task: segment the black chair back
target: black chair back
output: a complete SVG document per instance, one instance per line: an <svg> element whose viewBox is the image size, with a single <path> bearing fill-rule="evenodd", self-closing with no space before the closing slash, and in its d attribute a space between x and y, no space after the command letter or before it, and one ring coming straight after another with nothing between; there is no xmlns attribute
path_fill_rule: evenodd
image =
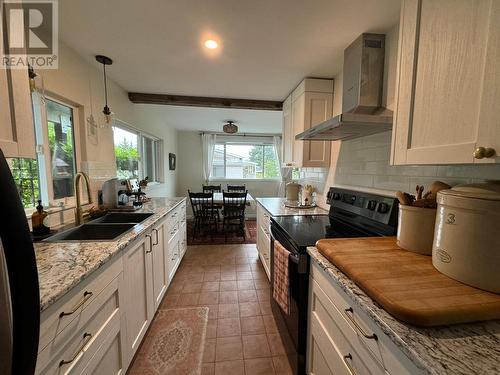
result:
<svg viewBox="0 0 500 375"><path fill-rule="evenodd" d="M245 210L246 207L247 191L241 192L223 192L223 201L224 217L228 219L235 218L244 218Z"/></svg>
<svg viewBox="0 0 500 375"><path fill-rule="evenodd" d="M222 192L221 185L203 185L203 187L202 188L204 193L211 192L219 192L220 194L221 190Z"/></svg>
<svg viewBox="0 0 500 375"><path fill-rule="evenodd" d="M245 185L227 185L227 188L228 192L247 192L246 187Z"/></svg>
<svg viewBox="0 0 500 375"><path fill-rule="evenodd" d="M213 216L213 193L206 193L202 192L196 193L190 192L188 189L188 192L194 217L197 218L208 217Z"/></svg>

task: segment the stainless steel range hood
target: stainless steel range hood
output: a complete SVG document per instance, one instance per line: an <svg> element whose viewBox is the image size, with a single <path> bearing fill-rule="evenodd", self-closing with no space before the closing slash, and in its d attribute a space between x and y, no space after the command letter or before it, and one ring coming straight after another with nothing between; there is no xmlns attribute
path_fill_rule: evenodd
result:
<svg viewBox="0 0 500 375"><path fill-rule="evenodd" d="M342 102L342 113L307 130L297 135L294 139L301 140L346 140L386 131L391 130L392 126L393 112L382 106L382 100L385 52L385 34L362 34L344 51L343 93Z"/></svg>

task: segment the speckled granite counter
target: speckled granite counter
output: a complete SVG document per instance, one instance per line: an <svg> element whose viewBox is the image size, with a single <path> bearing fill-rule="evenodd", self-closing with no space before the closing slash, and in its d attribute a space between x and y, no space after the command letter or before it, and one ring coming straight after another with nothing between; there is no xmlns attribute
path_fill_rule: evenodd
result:
<svg viewBox="0 0 500 375"><path fill-rule="evenodd" d="M271 198L256 198L256 201L261 205L273 216L292 216L323 215L328 215L328 211L318 207L305 209L291 208L285 206L286 198L273 197Z"/></svg>
<svg viewBox="0 0 500 375"><path fill-rule="evenodd" d="M336 267L320 254L316 247L309 247L307 251L311 255L312 261L318 264L331 278L332 282L340 286L345 293L350 296L353 300L380 328L417 366L430 374L461 374L465 375L476 374L500 374L500 321L495 321L456 325L437 328L419 328L408 325L397 320L380 307Z"/></svg>
<svg viewBox="0 0 500 375"><path fill-rule="evenodd" d="M155 214L136 226L133 230L120 237L117 241L99 242L61 242L57 243L43 242L34 243L37 262L39 282L41 306L42 311L55 302L81 281L108 261L116 254L137 238L187 198L181 198L154 198L135 212L150 212Z"/></svg>

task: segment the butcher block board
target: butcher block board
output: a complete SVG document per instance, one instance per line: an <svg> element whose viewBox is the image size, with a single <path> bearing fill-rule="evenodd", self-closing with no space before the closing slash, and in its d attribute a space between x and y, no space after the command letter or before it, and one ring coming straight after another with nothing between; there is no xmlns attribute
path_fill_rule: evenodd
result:
<svg viewBox="0 0 500 375"><path fill-rule="evenodd" d="M431 257L410 252L399 248L396 243L396 237L366 238L321 240L316 243L318 251L352 280L369 296L377 302L389 313L398 319L417 326L428 327L497 319L500 319L500 295L468 286L444 275L433 267Z"/></svg>

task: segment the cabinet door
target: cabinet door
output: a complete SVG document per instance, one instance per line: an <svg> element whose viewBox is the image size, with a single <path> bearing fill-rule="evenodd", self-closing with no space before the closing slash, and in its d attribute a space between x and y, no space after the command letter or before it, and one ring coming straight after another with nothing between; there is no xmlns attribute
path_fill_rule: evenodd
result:
<svg viewBox="0 0 500 375"><path fill-rule="evenodd" d="M151 236L147 235L142 241L124 252L124 261L125 307L124 311L126 320L127 346L128 360L131 360L142 340L153 317L154 313L153 287L152 276Z"/></svg>
<svg viewBox="0 0 500 375"><path fill-rule="evenodd" d="M15 124L13 120L13 112L10 90L11 85L10 74L10 70L4 69L0 69L0 98L2 98L0 101L0 147L7 158L8 157L13 157L17 156L18 150L16 139L16 131Z"/></svg>
<svg viewBox="0 0 500 375"><path fill-rule="evenodd" d="M179 230L170 240L168 244L169 254L169 281L172 281L175 275L175 273L180 262L180 251Z"/></svg>
<svg viewBox="0 0 500 375"><path fill-rule="evenodd" d="M500 4L494 0L404 0L402 5L398 62L397 86L392 157L392 164L421 164L474 163L473 151L478 146L498 148L500 140L500 122L498 118L500 95L500 69L498 62L500 55Z"/></svg>
<svg viewBox="0 0 500 375"><path fill-rule="evenodd" d="M282 136L282 162L284 166L293 166L293 150L294 138L293 130L291 100L291 94L283 103L283 113Z"/></svg>
<svg viewBox="0 0 500 375"><path fill-rule="evenodd" d="M303 116L304 122L303 131L315 126L331 118L332 116L333 95L331 93L305 92L304 101ZM330 164L331 141L296 141L302 143L302 167L328 167Z"/></svg>
<svg viewBox="0 0 500 375"><path fill-rule="evenodd" d="M168 250L167 245L164 240L164 230L165 222L153 229L152 234L153 238L152 257L153 283L153 289L155 312L159 306L167 289L168 283Z"/></svg>

